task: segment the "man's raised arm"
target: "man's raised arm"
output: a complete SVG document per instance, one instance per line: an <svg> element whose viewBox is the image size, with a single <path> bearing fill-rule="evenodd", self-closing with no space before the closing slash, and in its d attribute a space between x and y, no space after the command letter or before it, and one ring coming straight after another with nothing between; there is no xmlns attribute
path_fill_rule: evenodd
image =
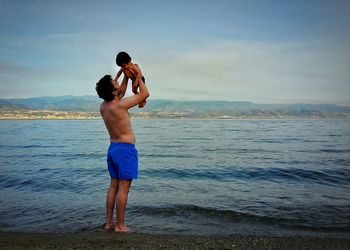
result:
<svg viewBox="0 0 350 250"><path fill-rule="evenodd" d="M128 109L135 106L140 103L141 103L146 100L149 96L149 94L148 90L146 86L143 82L144 81L140 80L139 85L139 93L136 94L132 96L122 99L120 103L123 107Z"/></svg>
<svg viewBox="0 0 350 250"><path fill-rule="evenodd" d="M119 92L119 97L122 98L123 98L126 92L127 87L128 83L128 77L126 77L125 74L122 82L119 88L120 94Z"/></svg>
<svg viewBox="0 0 350 250"><path fill-rule="evenodd" d="M149 92L146 86L142 80L140 80L139 83L140 83L139 85L139 89L140 93L138 94L142 94L143 97L144 95L144 100L148 98L149 96Z"/></svg>

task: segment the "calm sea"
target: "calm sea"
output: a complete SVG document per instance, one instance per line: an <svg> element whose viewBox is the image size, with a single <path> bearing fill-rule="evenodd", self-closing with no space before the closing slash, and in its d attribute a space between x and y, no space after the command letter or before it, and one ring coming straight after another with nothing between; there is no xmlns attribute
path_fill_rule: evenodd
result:
<svg viewBox="0 0 350 250"><path fill-rule="evenodd" d="M139 154L139 179L133 182L126 215L126 222L135 232L148 233L206 235L254 234L275 235L294 235L350 237L350 120L147 120L133 120ZM15 232L75 232L100 230L105 218L105 196L110 181L105 162L105 153L109 145L107 133L102 120L67 121L0 121L0 231Z"/></svg>

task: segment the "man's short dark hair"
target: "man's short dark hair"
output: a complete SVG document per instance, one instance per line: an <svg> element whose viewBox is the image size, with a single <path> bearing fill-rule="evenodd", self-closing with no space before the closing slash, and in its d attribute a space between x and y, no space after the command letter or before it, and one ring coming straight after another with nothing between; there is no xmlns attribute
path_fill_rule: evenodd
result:
<svg viewBox="0 0 350 250"><path fill-rule="evenodd" d="M115 91L115 88L112 83L112 79L111 75L106 75L100 79L99 82L96 83L96 88L95 88L98 95L101 98L108 102L113 100L114 98L113 92Z"/></svg>
<svg viewBox="0 0 350 250"><path fill-rule="evenodd" d="M131 57L125 52L119 52L117 55L116 60L116 64L121 67L124 65L122 64L129 64L127 63L131 62Z"/></svg>

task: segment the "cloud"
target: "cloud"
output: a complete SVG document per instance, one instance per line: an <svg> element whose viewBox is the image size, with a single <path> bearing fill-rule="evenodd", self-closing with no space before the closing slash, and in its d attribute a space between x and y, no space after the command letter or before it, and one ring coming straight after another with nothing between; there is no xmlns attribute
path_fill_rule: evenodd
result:
<svg viewBox="0 0 350 250"><path fill-rule="evenodd" d="M318 44L313 41L306 43L295 42L283 43L216 41L210 45L193 48L187 51L172 51L166 60L144 66L150 76L150 81L152 85L153 97L163 97L175 99L215 99L238 100L250 100L258 102L275 102L300 100L311 101L319 101L346 102L350 101L345 91L350 92L349 84L350 78L348 73L349 57L349 48L330 47L328 43Z"/></svg>
<svg viewBox="0 0 350 250"><path fill-rule="evenodd" d="M350 50L346 45L327 40L321 40L274 42L238 41L209 39L196 44L178 44L169 46L157 44L145 44L143 40L132 39L132 34L89 33L83 32L71 34L63 33L29 37L23 40L12 43L13 39L4 37L0 40L6 49L0 50L5 60L1 64L1 71L2 97L19 97L45 95L73 95L94 94L94 83L105 74L115 74L117 69L115 62L115 55L120 48L129 52L135 62L139 64L145 76L152 98L165 98L187 100L195 99L210 100L216 99L225 100L245 100L264 103L289 102L301 101L314 102L350 103L348 94L350 90L348 68L350 64ZM11 57L11 50L21 51L16 58Z"/></svg>
<svg viewBox="0 0 350 250"><path fill-rule="evenodd" d="M330 2L328 1L308 2L297 1L284 3L254 1L249 3L233 1L216 2L206 1L199 3L192 1L169 2L165 1L131 2L106 1L102 4L96 1L73 2L65 1L38 1L25 3L21 1L1 1L0 17L0 54L1 62L0 77L1 97L20 97L44 95L87 94L94 94L94 83L105 74L116 74L115 56L118 51L123 50L129 52L134 61L140 65L144 73L153 98L249 100L256 102L291 102L297 100L320 102L349 102L349 76L350 54L348 45L350 41L348 8L349 4L345 1Z"/></svg>
<svg viewBox="0 0 350 250"><path fill-rule="evenodd" d="M17 36L5 35L0 38L1 72L1 96L6 98L45 95L73 95L94 94L94 83L105 74L116 74L115 55L120 50L128 51L135 62L141 66L151 93L151 98L196 99L245 100L264 103L305 101L318 102L350 103L348 95L350 79L348 69L350 62L350 50L341 36L305 40L261 41L209 38L190 43L182 40L169 42L157 42L157 39L139 38L132 32L121 32L111 33L103 31L94 32L56 33L37 35L22 35L20 40ZM25 92L23 87L27 87Z"/></svg>
<svg viewBox="0 0 350 250"><path fill-rule="evenodd" d="M93 86L102 75L107 74L115 74L116 70L115 59L116 49L122 42L126 44L127 34L123 34L123 39L117 35L112 35L105 33L86 33L82 32L73 34L65 33L50 34L38 36L23 36L20 40L13 36L4 36L0 38L0 42L1 46L0 53L2 61L0 71L1 76L0 81L2 88L1 96L6 98L45 95L62 95L73 94L77 95L90 94L95 94ZM26 86L26 91L24 91L24 86Z"/></svg>

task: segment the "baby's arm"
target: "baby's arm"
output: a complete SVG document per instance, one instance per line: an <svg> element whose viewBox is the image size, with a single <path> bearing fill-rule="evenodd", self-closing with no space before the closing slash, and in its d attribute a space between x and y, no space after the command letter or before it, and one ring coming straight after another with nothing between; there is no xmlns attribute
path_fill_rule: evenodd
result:
<svg viewBox="0 0 350 250"><path fill-rule="evenodd" d="M139 83L140 80L141 82L142 73L140 69L137 64L133 64L133 68L132 68L135 73L136 73L135 80L132 85L132 90L134 94L138 93L137 90Z"/></svg>
<svg viewBox="0 0 350 250"><path fill-rule="evenodd" d="M142 76L142 74L141 70L136 63L135 65L134 63L134 69L136 73L136 77L135 82L137 82L137 84L140 80Z"/></svg>
<svg viewBox="0 0 350 250"><path fill-rule="evenodd" d="M115 79L115 81L117 81L122 73L123 72L122 67L117 73Z"/></svg>

